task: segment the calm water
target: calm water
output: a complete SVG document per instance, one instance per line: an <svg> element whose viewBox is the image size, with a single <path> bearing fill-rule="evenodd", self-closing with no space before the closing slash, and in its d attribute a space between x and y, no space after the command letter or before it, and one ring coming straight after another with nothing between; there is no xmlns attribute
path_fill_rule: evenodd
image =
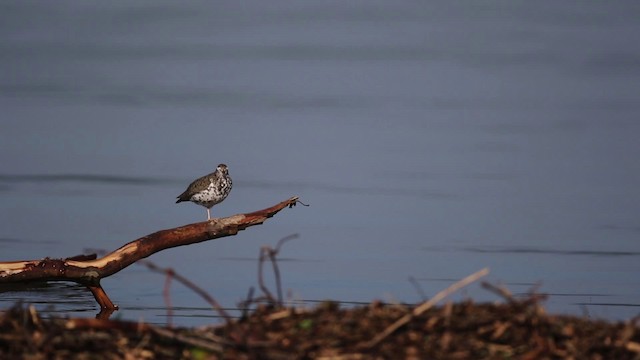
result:
<svg viewBox="0 0 640 360"><path fill-rule="evenodd" d="M296 232L301 237L284 245L280 266L289 299L361 301L376 299L410 302L422 300L408 278L415 277L428 297L483 266L492 269L489 278L520 294L534 288L549 294L549 311L623 320L640 313L640 44L640 5L636 2L453 2L206 2L43 2L5 1L0 6L0 260L74 256L89 247L110 250L148 233L206 219L205 208L173 201L191 180L213 170L219 162L228 163L235 187L227 201L212 210L216 217L260 209L297 194L311 207L286 209L268 222L232 237L162 252L149 258L160 265L171 267L212 293L224 306L233 308L256 283L258 249ZM134 265L103 281L104 288L121 308L117 317L164 323L163 277ZM56 313L91 316L98 310L89 293L71 283L0 293L1 309L20 299ZM200 298L179 285L172 286L172 299L180 325L209 324L216 316ZM496 300L476 284L453 297Z"/></svg>

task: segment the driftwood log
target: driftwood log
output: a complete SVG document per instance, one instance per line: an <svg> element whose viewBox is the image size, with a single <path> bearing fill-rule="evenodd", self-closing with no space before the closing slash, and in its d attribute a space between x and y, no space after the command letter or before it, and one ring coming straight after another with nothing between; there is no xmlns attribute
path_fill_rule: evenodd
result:
<svg viewBox="0 0 640 360"><path fill-rule="evenodd" d="M293 207L299 202L296 196L265 209L245 214L239 214L223 218L215 218L207 221L159 231L133 241L100 258L94 254L77 256L64 259L56 259L46 258L38 260L33 260L6 262L0 262L0 284L15 283L23 283L31 281L70 281L84 285L89 289L102 309L113 310L118 309L109 298L100 284L101 279L114 274L134 263L164 249L191 244L233 235L248 227L260 224L286 207Z"/></svg>

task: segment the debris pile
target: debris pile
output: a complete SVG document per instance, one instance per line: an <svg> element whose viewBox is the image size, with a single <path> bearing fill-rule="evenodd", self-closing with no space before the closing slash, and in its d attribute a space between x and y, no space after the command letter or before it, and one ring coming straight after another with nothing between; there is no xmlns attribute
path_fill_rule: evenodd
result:
<svg viewBox="0 0 640 360"><path fill-rule="evenodd" d="M113 320L56 318L44 319L32 308L18 306L0 313L0 358L51 359L85 358L90 359L310 359L372 359L377 358L432 359L498 359L640 359L640 328L635 320L624 323L596 321L578 317L547 315L539 303L539 296L522 300L477 304L469 300L435 307L416 315L413 306L384 304L380 302L353 308L342 308L336 302L325 302L312 309L287 308L259 305L247 316L214 327L195 329L160 327L148 324ZM402 326L391 328L402 318L408 319Z"/></svg>

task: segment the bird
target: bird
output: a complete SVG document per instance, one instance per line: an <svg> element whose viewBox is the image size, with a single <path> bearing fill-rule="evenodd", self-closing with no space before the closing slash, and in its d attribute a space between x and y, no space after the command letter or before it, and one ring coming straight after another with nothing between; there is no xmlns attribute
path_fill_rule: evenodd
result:
<svg viewBox="0 0 640 360"><path fill-rule="evenodd" d="M207 220L211 220L211 215L210 208L226 199L232 188L232 180L229 174L227 165L223 164L219 164L214 172L196 179L189 185L185 191L178 196L176 203L190 201L196 204L203 206L207 209Z"/></svg>

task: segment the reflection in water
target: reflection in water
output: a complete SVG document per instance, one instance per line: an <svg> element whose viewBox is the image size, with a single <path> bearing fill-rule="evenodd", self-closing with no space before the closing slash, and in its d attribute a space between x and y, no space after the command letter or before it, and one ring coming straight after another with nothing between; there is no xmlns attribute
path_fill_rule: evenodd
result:
<svg viewBox="0 0 640 360"><path fill-rule="evenodd" d="M96 311L97 307L94 299L91 293L83 286L74 283L60 282L34 282L26 284L4 284L0 285L0 295L2 298L3 307L21 303L34 305L45 316L50 315L80 312L84 313Z"/></svg>

